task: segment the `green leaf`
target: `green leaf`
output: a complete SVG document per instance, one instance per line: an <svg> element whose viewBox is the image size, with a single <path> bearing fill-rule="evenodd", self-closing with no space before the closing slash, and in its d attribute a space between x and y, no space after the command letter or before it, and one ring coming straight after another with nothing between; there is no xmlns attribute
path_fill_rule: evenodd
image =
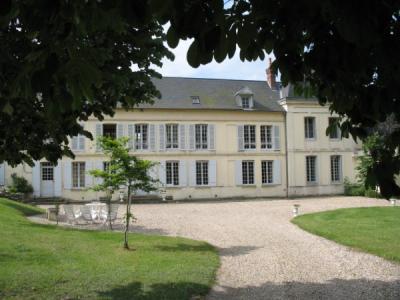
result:
<svg viewBox="0 0 400 300"><path fill-rule="evenodd" d="M199 45L197 41L198 40L194 40L190 46L187 53L187 60L190 65L195 68L196 68L200 65L199 50Z"/></svg>
<svg viewBox="0 0 400 300"><path fill-rule="evenodd" d="M170 26L167 32L166 39L167 37L167 42L169 46L169 47L173 48L177 47L177 46L179 42L179 38L174 29L173 26Z"/></svg>

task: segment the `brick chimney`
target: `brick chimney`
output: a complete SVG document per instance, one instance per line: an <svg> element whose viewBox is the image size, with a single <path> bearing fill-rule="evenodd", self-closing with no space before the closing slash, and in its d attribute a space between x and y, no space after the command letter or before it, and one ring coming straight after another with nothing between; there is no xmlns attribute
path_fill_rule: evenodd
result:
<svg viewBox="0 0 400 300"><path fill-rule="evenodd" d="M273 59L269 58L269 65L266 70L267 80L267 82L269 86L272 90L277 90L276 78L271 69L272 60Z"/></svg>

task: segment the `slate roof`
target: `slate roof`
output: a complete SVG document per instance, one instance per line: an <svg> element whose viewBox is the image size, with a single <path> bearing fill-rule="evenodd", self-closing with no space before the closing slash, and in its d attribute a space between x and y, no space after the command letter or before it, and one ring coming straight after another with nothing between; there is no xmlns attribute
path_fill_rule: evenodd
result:
<svg viewBox="0 0 400 300"><path fill-rule="evenodd" d="M143 104L138 107L143 108L181 109L200 109L237 110L243 110L236 103L235 96L238 91L246 87L250 89L253 93L254 104L253 111L264 111L279 112L283 111L282 107L278 104L279 96L279 91L272 90L265 81L236 80L224 79L182 78L184 77L164 77L161 79L152 79L155 85L162 95L161 99L155 99L154 104ZM190 96L200 96L200 104L193 104Z"/></svg>

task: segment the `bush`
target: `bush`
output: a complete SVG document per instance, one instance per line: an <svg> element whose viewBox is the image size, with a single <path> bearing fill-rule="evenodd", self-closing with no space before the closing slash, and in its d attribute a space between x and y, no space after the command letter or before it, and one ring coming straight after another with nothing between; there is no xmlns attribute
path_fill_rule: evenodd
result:
<svg viewBox="0 0 400 300"><path fill-rule="evenodd" d="M33 192L33 188L31 184L23 177L18 176L17 174L13 173L11 176L12 180L12 184L9 188L9 192L14 193L19 193L28 194Z"/></svg>
<svg viewBox="0 0 400 300"><path fill-rule="evenodd" d="M344 194L347 196L364 196L365 194L365 188L362 184L356 183L351 183L348 178L345 178L344 183Z"/></svg>
<svg viewBox="0 0 400 300"><path fill-rule="evenodd" d="M374 198L381 198L381 197L380 193L375 190L371 189L367 189L365 192L365 196L367 197Z"/></svg>

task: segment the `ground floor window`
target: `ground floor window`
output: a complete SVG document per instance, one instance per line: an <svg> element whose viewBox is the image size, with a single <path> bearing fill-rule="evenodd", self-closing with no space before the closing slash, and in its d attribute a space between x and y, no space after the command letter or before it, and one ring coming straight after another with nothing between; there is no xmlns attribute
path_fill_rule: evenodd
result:
<svg viewBox="0 0 400 300"><path fill-rule="evenodd" d="M175 185L175 186L179 185L179 162L177 161L167 161L166 164L166 184L169 185Z"/></svg>
<svg viewBox="0 0 400 300"><path fill-rule="evenodd" d="M247 184L254 184L254 161L242 161L242 184L246 185Z"/></svg>
<svg viewBox="0 0 400 300"><path fill-rule="evenodd" d="M81 188L85 187L85 162L73 162L72 165L72 186L75 188Z"/></svg>
<svg viewBox="0 0 400 300"><path fill-rule="evenodd" d="M273 182L273 161L263 161L261 162L262 176L262 184L272 184Z"/></svg>
<svg viewBox="0 0 400 300"><path fill-rule="evenodd" d="M209 184L208 175L208 161L196 161L196 185L207 185Z"/></svg>
<svg viewBox="0 0 400 300"><path fill-rule="evenodd" d="M334 182L340 182L341 180L341 156L339 155L334 155L330 157L331 171L331 181Z"/></svg>
<svg viewBox="0 0 400 300"><path fill-rule="evenodd" d="M317 160L316 156L307 156L306 159L306 177L307 183L315 183L317 182L316 167L316 160Z"/></svg>
<svg viewBox="0 0 400 300"><path fill-rule="evenodd" d="M43 182L44 181L50 181L54 180L54 168L53 164L52 164L48 162L43 162L42 164L41 162L42 172L41 174Z"/></svg>

